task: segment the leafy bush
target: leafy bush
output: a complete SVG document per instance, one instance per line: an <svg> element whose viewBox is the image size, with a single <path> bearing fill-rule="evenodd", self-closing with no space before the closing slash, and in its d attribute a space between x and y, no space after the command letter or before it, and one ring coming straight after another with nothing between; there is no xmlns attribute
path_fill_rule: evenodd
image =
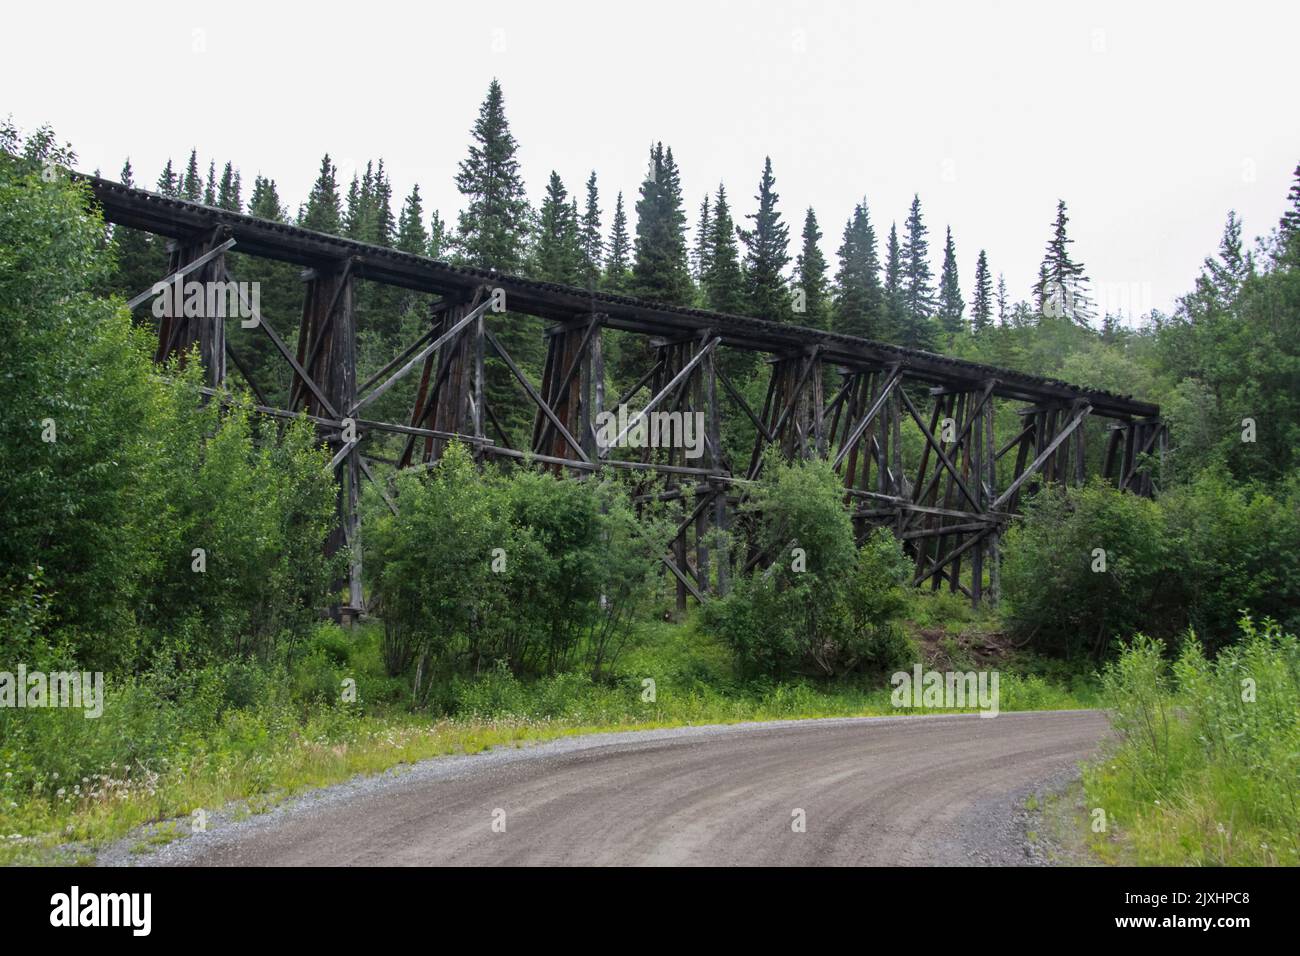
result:
<svg viewBox="0 0 1300 956"><path fill-rule="evenodd" d="M1027 504L1024 519L1012 526L1006 538L1003 569L1005 612L1011 628L1045 651L1073 655L1088 649L1099 660L1107 656L1120 638L1142 629L1169 642L1191 626L1212 652L1236 637L1235 623L1243 611L1273 617L1289 628L1300 622L1300 476L1279 484L1271 492L1259 486L1231 484L1218 470L1206 470L1188 485L1176 487L1153 501L1117 491L1098 479L1084 488L1043 490ZM1097 548L1105 551L1106 571L1093 571Z"/></svg>
<svg viewBox="0 0 1300 956"><path fill-rule="evenodd" d="M1132 634L1151 618L1171 555L1158 507L1153 501L1117 491L1099 479L1081 488L1046 488L1026 503L1024 520L1012 525L1005 539L1002 579L1005 614L1013 631L1033 638L1041 649L1069 655L1087 651L1100 660L1116 640ZM1098 570L1100 553L1104 552L1105 570Z"/></svg>
<svg viewBox="0 0 1300 956"><path fill-rule="evenodd" d="M150 666L158 656L182 656L191 664L257 653L268 660L280 635L303 633L325 601L332 572L320 549L332 520L334 486L312 428L304 421L258 435L247 403L226 411L216 402L200 403L197 362L169 370L175 381L163 381L151 363L149 333L135 329L120 301L95 296L113 267L113 255L85 189L60 175L46 176L44 162L72 160L43 129L22 145L12 125L1 124L0 134L0 316L7 331L5 373L0 378L0 470L6 477L6 499L0 514L1 659L30 662L49 652L92 669L124 674ZM206 551L206 571L192 571L195 548Z"/></svg>
<svg viewBox="0 0 1300 956"><path fill-rule="evenodd" d="M149 513L152 443L148 425L157 395L144 340L119 304L90 293L111 272L112 260L103 250L103 224L88 211L87 193L58 174L49 181L42 175L45 161L69 163L72 154L54 147L48 131L40 131L23 146L11 124L0 125L0 322L5 328L4 374L0 376L0 471L5 477L4 507L0 509L0 586L19 586L42 567L49 627L62 629L85 660L108 668L131 658L134 634L132 613L149 560L146 537L139 532Z"/></svg>
<svg viewBox="0 0 1300 956"><path fill-rule="evenodd" d="M1123 843L1141 864L1300 864L1300 687L1300 642L1269 621L1261 629L1244 617L1239 643L1224 648L1215 661L1208 660L1195 637L1187 639L1171 674L1162 643L1138 636L1103 673L1103 688L1120 741L1112 754L1084 774L1090 803L1103 808L1120 829Z"/></svg>
<svg viewBox="0 0 1300 956"><path fill-rule="evenodd" d="M910 569L897 541L886 529L876 529L860 549L854 549L851 520L843 507L840 480L826 462L785 463L769 459L763 481L755 491L753 508L759 515L757 542L776 561L766 569L739 579L731 594L706 606L703 620L732 648L741 674L783 677L798 673L825 677L866 669L888 670L911 662L916 655L900 624L908 605L907 579Z"/></svg>
<svg viewBox="0 0 1300 956"><path fill-rule="evenodd" d="M328 456L318 445L313 427L303 419L290 423L280 435L259 436L250 406L243 399L225 410L214 402L202 405L187 373L169 388L156 425L163 451L155 459L151 481L167 491L159 499L148 529L158 561L146 589L152 600L143 622L165 632L181 621L192 636L186 650L200 661L257 654L268 661L281 634L305 634L314 626L345 556L326 558L322 548L334 521L335 484L326 469ZM194 571L195 549L202 548L203 573Z"/></svg>
<svg viewBox="0 0 1300 956"><path fill-rule="evenodd" d="M526 469L501 472L477 468L463 447L453 443L426 476L407 471L396 478L400 515L382 511L372 502L368 571L385 628L385 654L390 674L399 674L418 658L417 694L422 696L433 671L480 673L503 661L516 673L556 673L580 665L599 677L621 650L649 589L648 580L666 546L666 525L658 520L638 521L623 490L610 480L565 481Z"/></svg>
<svg viewBox="0 0 1300 956"><path fill-rule="evenodd" d="M1278 620L1284 629L1300 631L1300 474L1278 484L1272 491L1257 485L1234 483L1218 470L1207 470L1186 486L1173 489L1158 499L1173 557L1165 570L1163 587L1172 593L1169 604L1181 610L1173 625L1193 628L1211 653L1237 637L1236 623L1243 612Z"/></svg>

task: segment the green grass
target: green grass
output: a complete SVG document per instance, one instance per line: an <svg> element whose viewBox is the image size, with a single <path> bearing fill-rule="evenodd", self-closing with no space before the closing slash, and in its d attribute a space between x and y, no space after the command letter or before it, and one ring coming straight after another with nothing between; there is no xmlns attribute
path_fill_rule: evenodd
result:
<svg viewBox="0 0 1300 956"><path fill-rule="evenodd" d="M229 666L186 676L168 675L110 688L102 718L93 721L66 710L0 712L0 863L74 862L89 859L87 850L159 821L176 820L180 832L187 832L190 813L243 800L251 813L266 809L290 794L433 757L520 746L574 734L712 723L926 712L892 707L885 674L853 683L735 681L728 652L691 621L681 625L645 623L610 681L597 683L578 673L522 681L503 668L472 679L450 678L434 687L433 713L408 710L409 685L384 677L378 655L379 628L365 627L340 641L340 632L325 627L291 672L264 672ZM1001 710L1065 709L1092 704L1040 676L1001 673ZM356 678L361 701L346 705L328 700L344 676ZM139 851L150 850L161 837L146 836ZM654 680L654 700L645 699L646 679Z"/></svg>
<svg viewBox="0 0 1300 956"><path fill-rule="evenodd" d="M1104 676L1105 691L1120 740L1104 760L1084 770L1088 810L1105 810L1107 830L1090 836L1093 851L1105 862L1152 865L1300 865L1300 644L1270 623L1259 631L1246 619L1241 643L1224 649L1213 663L1205 659L1196 640L1188 640L1170 673L1160 643L1138 638Z"/></svg>

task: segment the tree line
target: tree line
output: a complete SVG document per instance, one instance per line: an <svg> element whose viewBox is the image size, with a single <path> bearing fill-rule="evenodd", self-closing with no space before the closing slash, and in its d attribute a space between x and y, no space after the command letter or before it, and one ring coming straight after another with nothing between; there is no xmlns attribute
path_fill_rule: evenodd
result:
<svg viewBox="0 0 1300 956"><path fill-rule="evenodd" d="M232 163L209 162L205 173L195 150L180 174L170 159L154 185L160 193L421 255L675 305L694 306L860 336L930 350L954 335L979 333L1010 319L1004 278L995 279L985 249L976 254L969 308L962 289L955 238L947 227L937 277L931 261L930 234L919 195L914 197L901 227L891 223L882 249L866 198L856 203L840 234L834 271L820 247L825 235L814 208L805 209L797 239L792 239L770 157L765 158L753 199L757 207L738 221L724 183L702 198L690 240L680 171L671 147L657 141L649 148L646 173L631 212L621 191L616 194L611 215L593 169L580 191L571 191L554 170L536 207L528 199L500 84L493 80L471 129L470 147L455 176L464 205L451 225L436 210L428 215L417 183L394 212L394 194L383 160L369 161L344 190L335 162L326 153L306 200L291 213L273 179L257 174L245 205L240 172ZM1095 318L1085 267L1071 256L1066 203L1060 201L1031 299L1036 312L1050 308L1053 294L1068 298L1069 318L1085 325ZM133 265L148 243L124 249L124 272L145 278ZM125 184L134 183L129 159L119 176Z"/></svg>

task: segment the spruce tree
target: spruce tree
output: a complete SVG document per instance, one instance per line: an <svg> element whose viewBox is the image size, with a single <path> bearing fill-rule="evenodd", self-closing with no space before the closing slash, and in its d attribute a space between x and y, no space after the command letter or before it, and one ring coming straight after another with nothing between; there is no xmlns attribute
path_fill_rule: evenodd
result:
<svg viewBox="0 0 1300 956"><path fill-rule="evenodd" d="M205 184L203 199L204 204L210 206L215 206L216 202L216 173L215 160L209 162L210 163Z"/></svg>
<svg viewBox="0 0 1300 956"><path fill-rule="evenodd" d="M127 298L133 297L163 277L167 267L164 243L142 231L115 225L112 229L112 235L118 250L116 288ZM127 187L134 186L133 171L128 157L120 173L119 181Z"/></svg>
<svg viewBox="0 0 1300 956"><path fill-rule="evenodd" d="M242 212L242 202L240 194L240 182L238 172L234 170L232 163L227 162L224 167L217 191L216 205L220 208L235 212Z"/></svg>
<svg viewBox="0 0 1300 956"><path fill-rule="evenodd" d="M319 174L312 188L305 206L300 215L298 224L304 228L334 235L341 234L342 218L337 181L337 168L332 162L328 154L325 154L321 162Z"/></svg>
<svg viewBox="0 0 1300 956"><path fill-rule="evenodd" d="M622 191L617 196L604 272L604 287L611 292L623 292L627 290L630 280L631 238L628 231L627 220Z"/></svg>
<svg viewBox="0 0 1300 956"><path fill-rule="evenodd" d="M189 159L186 172L183 179L181 189L182 198L196 202L202 198L202 183L197 156L197 151L192 149Z"/></svg>
<svg viewBox="0 0 1300 956"><path fill-rule="evenodd" d="M1205 303L1221 310L1230 309L1247 277L1254 272L1253 258L1249 252L1243 252L1241 237L1241 222L1234 211L1229 211L1220 243L1218 255L1205 258L1201 274L1197 279L1195 295L1199 296Z"/></svg>
<svg viewBox="0 0 1300 956"><path fill-rule="evenodd" d="M898 340L907 347L929 349L933 346L934 330L932 318L935 310L934 291L931 283L933 276L928 257L927 229L923 221L919 196L915 195L905 225L905 235L901 249L903 272L902 295L904 308Z"/></svg>
<svg viewBox="0 0 1300 956"><path fill-rule="evenodd" d="M434 210L431 217L429 235L428 256L437 259L444 259L448 257L453 245L453 240L448 226L438 211Z"/></svg>
<svg viewBox="0 0 1300 956"><path fill-rule="evenodd" d="M973 331L977 334L983 333L991 327L993 311L993 287L985 250L981 249L978 255L974 283L974 296L972 304L972 319Z"/></svg>
<svg viewBox="0 0 1300 956"><path fill-rule="evenodd" d="M456 243L462 257L469 265L509 272L519 271L524 259L530 213L516 154L518 147L505 116L503 92L498 81L493 79L471 132L472 140L467 158L461 162L455 182L467 203L459 215Z"/></svg>
<svg viewBox="0 0 1300 956"><path fill-rule="evenodd" d="M403 203L400 213L395 244L397 249L403 252L421 256L429 254L430 238L429 233L424 224L424 214L418 184L413 186L411 192Z"/></svg>
<svg viewBox="0 0 1300 956"><path fill-rule="evenodd" d="M248 211L250 215L273 221L284 222L288 221L288 212L281 203L275 182L258 174L255 178L253 190L249 203Z"/></svg>
<svg viewBox="0 0 1300 956"><path fill-rule="evenodd" d="M934 295L931 283L932 272L928 257L927 229L924 224L918 195L914 195L905 227L905 236L901 249L903 268L902 295L908 318L928 318L934 311Z"/></svg>
<svg viewBox="0 0 1300 956"><path fill-rule="evenodd" d="M724 185L720 183L711 205L711 241L709 251L709 270L702 281L702 294L706 307L713 311L734 315L745 315L749 306L738 238L739 233L731 213ZM723 348L717 352L718 369L739 387L753 380L759 369L760 362L757 353Z"/></svg>
<svg viewBox="0 0 1300 956"><path fill-rule="evenodd" d="M881 336L884 305L884 291L880 282L880 265L876 247L876 238L865 200L855 205L853 214L846 223L842 241L837 253L840 263L835 279L835 309L834 330L843 334L875 339Z"/></svg>
<svg viewBox="0 0 1300 956"><path fill-rule="evenodd" d="M383 157L378 160L372 183L371 203L373 224L369 241L384 247L392 248L396 233L396 224L392 208L392 187L386 172Z"/></svg>
<svg viewBox="0 0 1300 956"><path fill-rule="evenodd" d="M594 288L599 284L604 256L597 176L594 170L589 175L586 185L585 205L581 221L581 243L582 259L581 282L589 288Z"/></svg>
<svg viewBox="0 0 1300 956"><path fill-rule="evenodd" d="M997 285L997 291L996 295L997 307L998 323L1000 327L1006 327L1008 318L1008 297L1006 283L1004 274L1000 273Z"/></svg>
<svg viewBox="0 0 1300 956"><path fill-rule="evenodd" d="M164 169L160 175L156 185L156 190L159 194L172 198L179 198L181 194L180 180L174 171L172 160L169 158Z"/></svg>
<svg viewBox="0 0 1300 956"><path fill-rule="evenodd" d="M343 233L347 238L360 241L366 233L366 213L361 182L355 172L343 203ZM366 175L367 180L370 174L368 169Z"/></svg>
<svg viewBox="0 0 1300 956"><path fill-rule="evenodd" d="M724 185L720 184L711 210L711 240L709 252L709 268L702 281L705 303L710 310L731 314L741 314L744 308L744 278L741 270L735 225L730 213Z"/></svg>
<svg viewBox="0 0 1300 956"><path fill-rule="evenodd" d="M1084 266L1071 258L1068 247L1073 241L1067 237L1068 218L1064 201L1059 199L1052 238L1048 243L1044 259L1040 267L1038 279L1034 287L1035 305L1040 315L1055 318L1062 318L1087 326L1093 315L1092 302L1088 295L1088 279Z"/></svg>
<svg viewBox="0 0 1300 956"><path fill-rule="evenodd" d="M891 222L887 245L884 269L884 301L881 337L893 341L901 341L906 311L903 296L903 276L902 253L895 223Z"/></svg>
<svg viewBox="0 0 1300 956"><path fill-rule="evenodd" d="M697 224L695 241L692 257L693 274L696 281L702 287L704 275L708 272L708 263L712 240L710 197L706 192L701 204Z"/></svg>
<svg viewBox="0 0 1300 956"><path fill-rule="evenodd" d="M827 275L827 263L819 245L822 236L813 207L808 207L801 236L802 242L801 250L796 259L796 296L802 299L802 312L796 311L796 320L802 325L820 329L829 329L829 309L830 290Z"/></svg>
<svg viewBox="0 0 1300 956"><path fill-rule="evenodd" d="M552 170L541 206L532 254L530 273L532 277L546 281L567 284L579 283L583 267L583 255L577 218L574 206L570 204L567 191L558 173Z"/></svg>
<svg viewBox="0 0 1300 956"><path fill-rule="evenodd" d="M739 235L746 248L744 267L746 297L749 315L774 321L790 321L792 317L791 301L783 272L789 262L788 247L788 227L782 220L777 207L779 195L774 189L775 184L770 157L766 157L758 193L754 198L760 203L757 212L746 216L754 222L753 229L741 230Z"/></svg>
<svg viewBox="0 0 1300 956"><path fill-rule="evenodd" d="M946 231L944 255L940 281L938 304L938 318L942 329L952 335L965 330L964 314L965 304L961 292L954 244L950 226Z"/></svg>
<svg viewBox="0 0 1300 956"><path fill-rule="evenodd" d="M1279 221L1279 243L1284 257L1300 259L1300 164L1297 164L1293 174L1294 180L1287 195L1288 207Z"/></svg>
<svg viewBox="0 0 1300 956"><path fill-rule="evenodd" d="M686 219L682 204L680 177L670 149L659 142L651 148L648 174L642 184L636 208L638 219L636 227L635 260L632 271L632 288L635 295L657 302L676 305L689 304L693 290L687 260Z"/></svg>

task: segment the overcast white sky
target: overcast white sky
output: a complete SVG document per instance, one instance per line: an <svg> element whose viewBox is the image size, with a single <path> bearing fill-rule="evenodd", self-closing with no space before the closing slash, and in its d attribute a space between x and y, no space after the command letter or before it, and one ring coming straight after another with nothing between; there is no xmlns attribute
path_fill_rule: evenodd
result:
<svg viewBox="0 0 1300 956"><path fill-rule="evenodd" d="M865 196L882 243L892 220L903 221L913 192L920 193L938 273L945 225L952 227L968 300L977 251L986 247L993 273L1004 272L1013 298L1028 296L1059 197L1068 202L1076 254L1110 302L1166 309L1191 286L1201 259L1215 248L1228 209L1238 209L1250 239L1275 225L1300 154L1294 43L1300 32L1300 3L1268 3L816 3L674 2L640 3L264 3L51 3L8 6L0 108L26 130L48 122L80 152L82 168L114 177L129 154L139 183L151 187L169 155L182 165L193 145L203 160L235 161L248 191L257 171L273 177L291 209L305 197L324 151L337 158L345 186L355 165L383 156L399 198L417 181L427 203L453 222L460 199L452 179L489 80L500 78L531 199L537 202L552 168L573 192L597 169L608 227L615 191L623 190L631 212L652 139L671 145L682 172L691 225L702 195L724 180L736 213L750 213L764 156L772 157L783 210L796 240L807 205L817 210L831 261L853 203Z"/></svg>

